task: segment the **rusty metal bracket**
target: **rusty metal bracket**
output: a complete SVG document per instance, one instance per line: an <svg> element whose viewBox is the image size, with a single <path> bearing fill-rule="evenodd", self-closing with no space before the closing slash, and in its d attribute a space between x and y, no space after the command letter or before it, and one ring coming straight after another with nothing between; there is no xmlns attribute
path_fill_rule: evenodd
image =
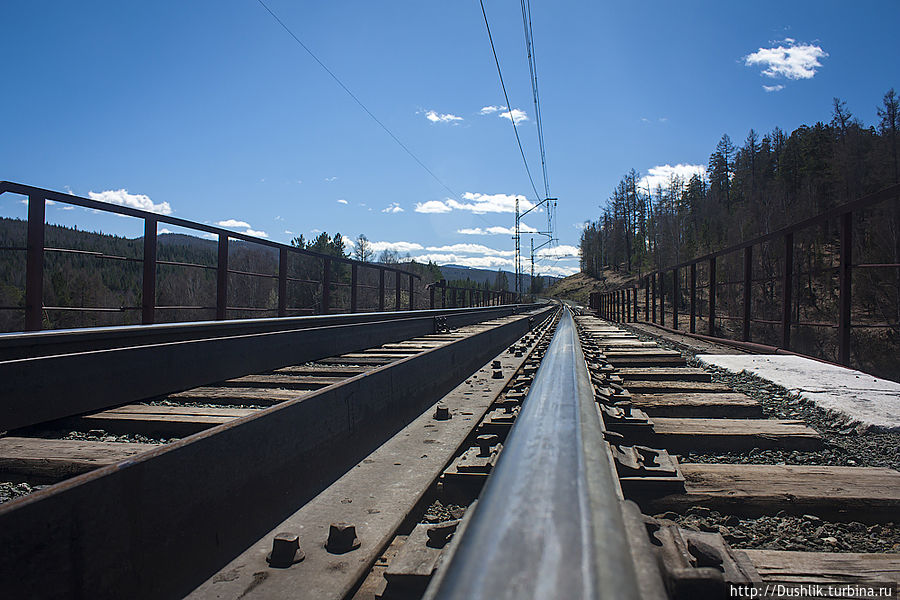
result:
<svg viewBox="0 0 900 600"><path fill-rule="evenodd" d="M727 598L727 586L746 586L762 582L759 574L745 553L730 548L719 533L699 532L680 528L672 522L644 516L645 525L671 600L685 600L697 598Z"/></svg>

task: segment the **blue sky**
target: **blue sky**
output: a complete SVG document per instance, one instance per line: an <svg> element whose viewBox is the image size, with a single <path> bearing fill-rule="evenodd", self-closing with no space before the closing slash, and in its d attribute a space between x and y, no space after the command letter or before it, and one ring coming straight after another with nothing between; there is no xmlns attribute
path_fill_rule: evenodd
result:
<svg viewBox="0 0 900 600"><path fill-rule="evenodd" d="M380 248L438 262L511 269L513 242L503 230L513 227L512 199L535 200L515 143L508 110L482 110L505 105L478 2L296 2L265 0L269 7L438 178L439 183L390 138L275 21L256 0L225 0L216 2L6 2L0 12L6 27L0 45L5 88L0 96L0 178L149 208L191 220L221 224L287 243L294 235L339 232L351 240L362 232ZM723 132L739 144L751 127L762 133L830 119L832 97L839 96L862 122L872 125L884 92L900 85L896 27L900 20L900 2L665 2L535 2L531 6L551 195L559 198L556 229L560 259L546 256L538 263L542 273L564 274L576 271L579 224L596 216L624 172L666 173L665 165L704 165ZM520 5L510 0L485 1L512 108L527 115L517 125L540 193L543 188ZM48 208L48 221L131 236L141 235L139 222L56 206ZM25 216L21 198L0 195L0 216ZM543 213L524 219L534 229L545 225Z"/></svg>

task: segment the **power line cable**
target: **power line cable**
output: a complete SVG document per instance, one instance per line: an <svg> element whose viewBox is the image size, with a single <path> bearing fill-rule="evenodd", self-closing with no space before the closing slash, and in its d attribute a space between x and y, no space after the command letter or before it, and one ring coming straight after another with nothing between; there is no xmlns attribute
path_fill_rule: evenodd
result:
<svg viewBox="0 0 900 600"><path fill-rule="evenodd" d="M516 139L525 168L527 174L537 201L540 202L540 195L537 191L524 151L516 125L514 113L509 101L497 53L494 44L483 0L480 0L480 3L486 28L499 77L511 123L513 127Z"/></svg>
<svg viewBox="0 0 900 600"><path fill-rule="evenodd" d="M549 180L547 168L542 126L542 121L538 88L536 61L536 53L534 49L531 13L530 0L521 0L521 4L526 43L526 47L528 58L535 109L535 118L541 157L543 179L545 194L545 198L550 198Z"/></svg>
<svg viewBox="0 0 900 600"><path fill-rule="evenodd" d="M310 48L306 46L282 20L261 0L256 0L275 20L319 65L391 138L420 166L445 189L451 193L454 197L461 198L459 194L447 185L416 156L391 130L370 111L366 106L317 56Z"/></svg>

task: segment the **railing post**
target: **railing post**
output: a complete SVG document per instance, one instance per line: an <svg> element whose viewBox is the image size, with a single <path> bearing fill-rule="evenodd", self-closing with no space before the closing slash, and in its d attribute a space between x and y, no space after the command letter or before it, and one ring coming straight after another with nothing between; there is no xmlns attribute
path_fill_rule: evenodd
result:
<svg viewBox="0 0 900 600"><path fill-rule="evenodd" d="M645 315L645 321L648 322L650 321L650 279L649 277L644 277L645 297L644 309Z"/></svg>
<svg viewBox="0 0 900 600"><path fill-rule="evenodd" d="M379 311L384 313L385 309L385 269L381 268L379 270Z"/></svg>
<svg viewBox="0 0 900 600"><path fill-rule="evenodd" d="M655 323L657 322L656 314L657 316L656 289L656 283L657 279L655 274L649 276L650 281L649 286L651 293L651 298L652 322Z"/></svg>
<svg viewBox="0 0 900 600"><path fill-rule="evenodd" d="M401 311L401 287L400 280L401 276L399 271L395 271L395 306L394 311Z"/></svg>
<svg viewBox="0 0 900 600"><path fill-rule="evenodd" d="M791 327L792 317L791 310L792 304L793 272L793 233L787 233L784 238L784 248L785 260L783 270L782 293L782 320L781 324L782 332L782 338L781 347L787 351L791 345Z"/></svg>
<svg viewBox="0 0 900 600"><path fill-rule="evenodd" d="M358 308L358 265L355 263L351 263L351 278L350 301L350 312L353 313L357 312Z"/></svg>
<svg viewBox="0 0 900 600"><path fill-rule="evenodd" d="M287 304L288 262L288 250L285 248L279 248L279 255L278 280L278 313L279 317L283 317L287 316Z"/></svg>
<svg viewBox="0 0 900 600"><path fill-rule="evenodd" d="M446 304L446 283L442 283L441 288L441 308L444 309L447 307Z"/></svg>
<svg viewBox="0 0 900 600"><path fill-rule="evenodd" d="M839 300L838 339L838 362L846 366L850 365L851 337L851 320L852 304L851 300L852 268L852 212L847 212L841 215L840 227Z"/></svg>
<svg viewBox="0 0 900 600"><path fill-rule="evenodd" d="M633 308L632 312L634 321L637 322L639 321L638 304L638 287L636 283L633 292Z"/></svg>
<svg viewBox="0 0 900 600"><path fill-rule="evenodd" d="M716 302L716 258L713 257L709 259L709 309L708 336L715 336L715 324Z"/></svg>
<svg viewBox="0 0 900 600"><path fill-rule="evenodd" d="M145 219L143 254L142 295L142 324L153 324L155 317L156 283L157 249L157 220L149 217Z"/></svg>
<svg viewBox="0 0 900 600"><path fill-rule="evenodd" d="M430 309L435 309L435 287L433 283L429 288Z"/></svg>
<svg viewBox="0 0 900 600"><path fill-rule="evenodd" d="M409 274L409 309L410 311L414 310L414 296L415 292L414 285L414 276L411 274Z"/></svg>
<svg viewBox="0 0 900 600"><path fill-rule="evenodd" d="M673 299L672 303L673 307L673 329L678 329L678 307L680 296L680 292L679 269L675 268L673 271Z"/></svg>
<svg viewBox="0 0 900 600"><path fill-rule="evenodd" d="M690 268L690 332L695 334L696 328L696 263L691 263Z"/></svg>
<svg viewBox="0 0 900 600"><path fill-rule="evenodd" d="M40 331L42 327L44 255L45 215L45 202L43 197L38 195L28 195L28 212L26 254L26 276L25 331Z"/></svg>
<svg viewBox="0 0 900 600"><path fill-rule="evenodd" d="M660 321L659 320L661 326L665 326L665 307L664 298L665 294L664 285L664 272L660 271L658 275L659 305Z"/></svg>
<svg viewBox="0 0 900 600"><path fill-rule="evenodd" d="M743 316L742 341L750 341L751 337L750 331L751 321L752 279L752 246L747 246L744 250L744 270L743 293Z"/></svg>
<svg viewBox="0 0 900 600"><path fill-rule="evenodd" d="M331 275L331 258L323 258L322 294L322 314L328 314L330 307L330 297Z"/></svg>
<svg viewBox="0 0 900 600"><path fill-rule="evenodd" d="M227 317L228 268L229 248L229 242L228 235L220 233L218 237L217 281L217 290L216 319L224 321Z"/></svg>
<svg viewBox="0 0 900 600"><path fill-rule="evenodd" d="M626 308L626 321L632 321L631 306L631 289L629 288L625 290Z"/></svg>

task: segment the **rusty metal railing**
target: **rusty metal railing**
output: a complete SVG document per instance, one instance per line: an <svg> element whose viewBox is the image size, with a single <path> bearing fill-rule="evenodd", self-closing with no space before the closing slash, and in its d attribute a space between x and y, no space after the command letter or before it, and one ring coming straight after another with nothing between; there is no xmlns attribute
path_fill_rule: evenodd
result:
<svg viewBox="0 0 900 600"><path fill-rule="evenodd" d="M751 324L778 327L779 350L793 350L792 333L797 327L836 328L837 362L849 366L851 354L851 329L856 328L899 328L900 324L888 321L853 322L853 270L868 269L897 269L900 278L900 263L853 263L854 231L854 215L882 204L892 211L900 211L900 185L894 185L773 232L712 253L647 273L631 285L604 292L595 292L590 295L590 306L603 318L621 322L645 322L666 326L667 318L671 319L671 330L684 331L680 321L682 315L688 318L687 334L697 334L698 319L705 318L707 339L727 339L721 322L740 322L740 342L752 343ZM837 276L836 322L802 321L795 304L799 273L795 273L796 235L818 227L827 227L833 220L838 222L837 250L831 249L832 258L837 257L837 265L808 269L802 275L811 279L813 274L830 273ZM779 285L778 318L754 318L753 286L765 285L771 298ZM780 276L754 271L754 250L772 244L781 246L777 252L766 252L780 255ZM728 314L717 307L717 290L725 286L741 286L740 314ZM718 272L723 271L722 263L728 256L738 258L742 264L740 278L717 282ZM706 272L706 285L698 285L698 269ZM706 292L705 298L698 298L698 289ZM868 231L856 232L866 237Z"/></svg>
<svg viewBox="0 0 900 600"><path fill-rule="evenodd" d="M317 300L319 313L326 314L333 311L332 292L340 286L350 287L349 312L360 312L359 291L364 287L359 280L360 269L373 269L379 272L378 310L385 311L385 273L392 274L395 290L394 310L401 310L401 283L407 283L406 309L414 310L416 301L415 280L422 280L419 275L397 267L362 262L340 257L322 254L214 226L126 207L12 182L0 181L0 194L11 193L27 196L27 241L25 247L10 247L3 250L26 251L24 326L25 331L41 331L44 311L121 312L140 309L142 324L151 324L157 321L156 310L214 309L216 320L228 319L229 313L256 312L271 312L280 317L302 313L316 312L314 308L288 307L288 284L314 284L322 287ZM88 255L103 259L125 260L142 263L142 301L140 307L48 306L44 304L44 255L48 252L64 252ZM45 204L49 201L141 219L144 223L143 258L123 257L63 248L49 248L45 246ZM159 265L216 270L215 306L157 306L157 269ZM157 259L157 230L160 223L213 235L217 240L217 262L214 266L161 260ZM277 308L228 306L229 275L277 279ZM229 242L233 239L278 251L278 272L269 274L229 269ZM288 258L293 254L319 261L319 277L314 279L288 276ZM336 264L350 265L350 283L337 282L332 276ZM1 307L7 310L23 310L23 307Z"/></svg>

